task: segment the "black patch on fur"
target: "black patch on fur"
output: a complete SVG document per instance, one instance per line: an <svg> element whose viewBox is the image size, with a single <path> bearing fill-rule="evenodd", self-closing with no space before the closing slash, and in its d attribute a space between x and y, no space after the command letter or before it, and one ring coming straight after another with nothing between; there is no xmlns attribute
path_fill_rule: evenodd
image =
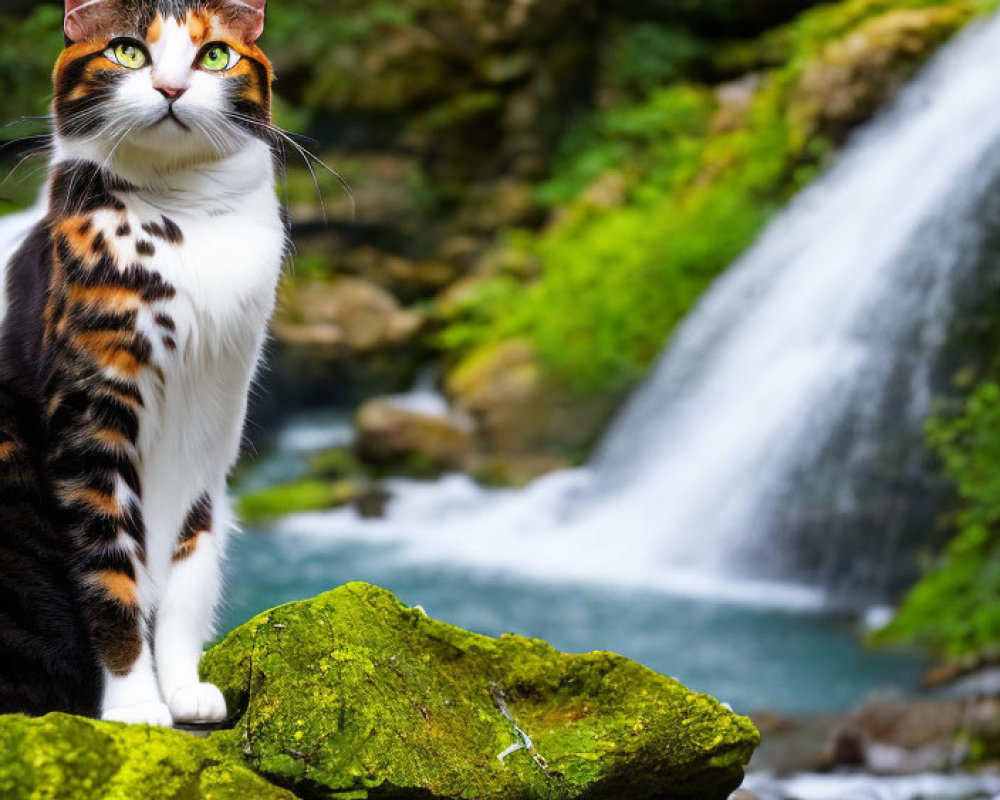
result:
<svg viewBox="0 0 1000 800"><path fill-rule="evenodd" d="M115 195L133 193L136 189L126 182L101 169L98 165L90 162L74 161L59 164L53 173L51 194L52 214L56 217L64 217L106 209L125 211L125 204Z"/></svg>
<svg viewBox="0 0 1000 800"><path fill-rule="evenodd" d="M172 244L181 244L184 240L183 233L180 227L172 220L165 216L162 218L166 241Z"/></svg>
<svg viewBox="0 0 1000 800"><path fill-rule="evenodd" d="M183 241L183 234L179 226L171 220L164 216L161 223L151 222L143 223L142 230L151 237L157 238L171 244L181 244Z"/></svg>
<svg viewBox="0 0 1000 800"><path fill-rule="evenodd" d="M7 275L7 294L8 308L0 336L0 383L19 387L21 393L36 401L40 401L46 365L41 357L45 318L45 306L52 265L52 241L48 222L43 222L34 229L11 260Z"/></svg>
<svg viewBox="0 0 1000 800"><path fill-rule="evenodd" d="M136 250L139 255L149 257L155 255L156 250L154 245L150 242L145 240L139 240L136 245Z"/></svg>
<svg viewBox="0 0 1000 800"><path fill-rule="evenodd" d="M103 680L84 614L82 594L70 568L75 558L69 538L62 533L52 513L55 503L47 488L37 456L42 451L44 441L37 404L7 386L0 384L0 445L9 452L0 461L0 655L0 713L22 713L35 716L57 711L95 717L99 712ZM8 450L17 447L14 455Z"/></svg>
<svg viewBox="0 0 1000 800"><path fill-rule="evenodd" d="M157 325L170 332L176 332L176 326L172 317L165 313L160 313L156 314L155 321Z"/></svg>

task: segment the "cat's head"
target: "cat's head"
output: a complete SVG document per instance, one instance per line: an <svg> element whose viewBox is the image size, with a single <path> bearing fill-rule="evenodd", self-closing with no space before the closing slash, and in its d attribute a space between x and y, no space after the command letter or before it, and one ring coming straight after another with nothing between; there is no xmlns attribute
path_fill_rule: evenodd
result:
<svg viewBox="0 0 1000 800"><path fill-rule="evenodd" d="M257 43L263 29L266 0L65 0L65 31L67 43L55 69L55 113L57 129L62 139L109 154L121 147L184 160L224 156L239 151L251 137L268 138L264 126L270 121L271 67Z"/></svg>

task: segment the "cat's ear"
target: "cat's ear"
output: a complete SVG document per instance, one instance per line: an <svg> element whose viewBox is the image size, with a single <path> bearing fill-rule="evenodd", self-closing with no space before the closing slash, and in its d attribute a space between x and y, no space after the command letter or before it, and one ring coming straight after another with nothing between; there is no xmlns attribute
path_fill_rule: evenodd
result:
<svg viewBox="0 0 1000 800"><path fill-rule="evenodd" d="M241 11L243 33L248 42L256 42L263 33L265 21L265 11L267 0L224 0L231 6Z"/></svg>
<svg viewBox="0 0 1000 800"><path fill-rule="evenodd" d="M102 6L107 4L110 0L65 0L65 8L64 29L66 37L72 42L78 42L86 39L93 35L93 22Z"/></svg>

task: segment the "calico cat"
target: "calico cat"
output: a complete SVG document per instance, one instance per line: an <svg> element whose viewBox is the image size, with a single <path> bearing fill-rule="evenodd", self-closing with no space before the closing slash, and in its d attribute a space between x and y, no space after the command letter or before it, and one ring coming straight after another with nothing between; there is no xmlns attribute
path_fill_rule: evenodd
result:
<svg viewBox="0 0 1000 800"><path fill-rule="evenodd" d="M198 662L220 591L220 564L232 520L225 492L227 475L237 455L249 394L288 241L276 194L270 120L271 65L256 43L263 30L266 0L65 0L66 48L55 67L54 154L47 186L47 211L9 263L0 310L0 712L39 714L59 710L129 722L157 724L223 720L227 712L220 690L198 680Z"/></svg>

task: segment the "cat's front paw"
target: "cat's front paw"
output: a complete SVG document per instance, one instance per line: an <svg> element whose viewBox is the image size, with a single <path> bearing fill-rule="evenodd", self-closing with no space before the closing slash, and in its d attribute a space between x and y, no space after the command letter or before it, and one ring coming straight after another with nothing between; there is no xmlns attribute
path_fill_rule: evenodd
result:
<svg viewBox="0 0 1000 800"><path fill-rule="evenodd" d="M227 717L227 709L225 700L221 692L215 685L208 683L198 683L174 691L170 699L170 710L175 722L192 723L222 722Z"/></svg>
<svg viewBox="0 0 1000 800"><path fill-rule="evenodd" d="M145 702L134 705L105 709L102 714L102 718L107 721L113 721L131 724L144 724L165 727L173 727L173 718L167 705L161 702Z"/></svg>

